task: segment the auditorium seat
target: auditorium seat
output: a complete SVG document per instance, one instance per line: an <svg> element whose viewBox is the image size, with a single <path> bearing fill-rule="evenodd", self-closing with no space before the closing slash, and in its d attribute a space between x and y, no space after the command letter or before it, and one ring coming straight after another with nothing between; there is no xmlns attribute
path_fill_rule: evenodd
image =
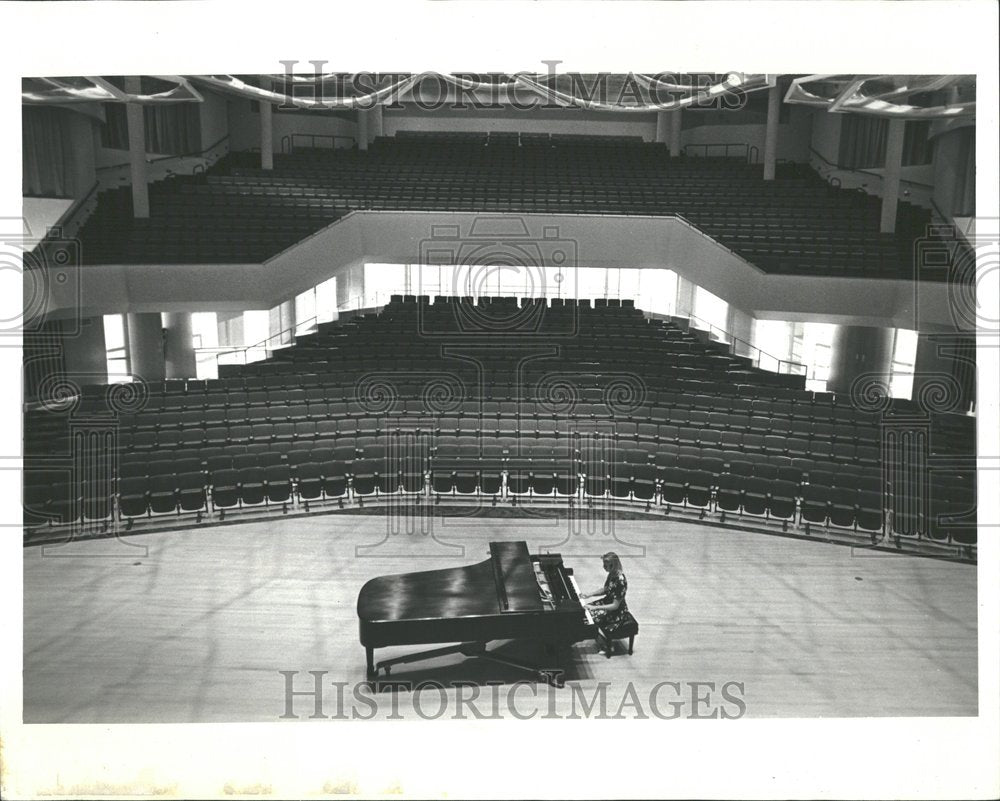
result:
<svg viewBox="0 0 1000 801"><path fill-rule="evenodd" d="M135 518L146 516L149 511L149 491L148 480L145 475L133 475L123 477L119 480L118 493L119 508L121 516L130 522Z"/></svg>
<svg viewBox="0 0 1000 801"><path fill-rule="evenodd" d="M739 514L743 504L743 492L744 482L750 477L731 473L724 473L716 479L716 510L722 512L723 521L727 512Z"/></svg>
<svg viewBox="0 0 1000 801"><path fill-rule="evenodd" d="M581 490L592 500L609 497L640 509L654 502L700 514L714 506L719 513L794 522L797 510L803 525L828 525L862 534L881 531L886 521L879 505L894 506L891 487L882 488L878 428L842 398L777 385L777 376L749 367L672 323L648 320L639 310L616 304L576 304L578 334L564 347L561 366L574 372L572 404L535 396L546 369L528 370L520 381L510 380L516 363L498 351L468 373L441 357L437 340L409 337L417 321L417 301L400 302L347 321L331 323L259 363L225 366L232 374L210 382L188 382L158 389L160 401L121 418L117 514L127 522L154 513L205 512L208 497L217 511L239 505L316 503L325 498L344 503L376 495L424 493L426 472L434 495L501 497L505 467L508 493L520 504L545 497L567 505ZM65 498L25 482L26 522L44 526L73 518L110 519L92 486L70 489L67 480L53 485ZM943 514L935 521L900 522L914 537L945 543L975 543L974 527ZM424 397L425 383L408 375L458 370L463 390L448 407L436 412ZM623 370L644 375L644 403L620 410L608 406L607 377ZM358 397L359 383L374 363L402 373L385 408ZM454 330L453 304L437 299L419 312L443 334ZM934 438L939 453L953 453L953 443L974 443L974 427L948 421L950 436ZM430 453L408 452L401 443L417 436ZM89 403L101 404L105 388L88 389ZM42 453L47 440L33 433L32 448ZM954 481L950 474L943 497L955 497ZM248 472L232 480L232 469ZM955 506L938 500L939 510Z"/></svg>
<svg viewBox="0 0 1000 801"><path fill-rule="evenodd" d="M199 521L203 513L207 511L206 475L199 470L195 471L179 472L176 477L177 495L180 511L196 513Z"/></svg>

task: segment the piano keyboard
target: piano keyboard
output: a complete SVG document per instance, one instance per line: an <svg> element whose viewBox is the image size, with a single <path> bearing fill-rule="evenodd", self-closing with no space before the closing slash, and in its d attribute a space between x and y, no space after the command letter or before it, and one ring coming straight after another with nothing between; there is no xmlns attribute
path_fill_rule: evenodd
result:
<svg viewBox="0 0 1000 801"><path fill-rule="evenodd" d="M533 562L535 576L539 586L544 606L547 610L555 608L555 600L543 569L538 562Z"/></svg>
<svg viewBox="0 0 1000 801"><path fill-rule="evenodd" d="M569 574L568 578L578 598L580 595L580 591L574 576ZM588 625L594 625L592 614L589 609L584 608L583 610L585 615L586 621Z"/></svg>

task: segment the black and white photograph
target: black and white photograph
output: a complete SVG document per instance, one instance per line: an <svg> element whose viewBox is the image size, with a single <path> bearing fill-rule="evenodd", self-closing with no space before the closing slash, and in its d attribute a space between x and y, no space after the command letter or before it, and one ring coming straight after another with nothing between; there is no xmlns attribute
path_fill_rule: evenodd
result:
<svg viewBox="0 0 1000 801"><path fill-rule="evenodd" d="M258 7L206 3L11 3L0 12L26 40L5 57L9 128L0 233L4 277L5 615L1 783L5 797L707 797L991 798L998 792L998 408L997 7L986 3L439 3Z"/></svg>

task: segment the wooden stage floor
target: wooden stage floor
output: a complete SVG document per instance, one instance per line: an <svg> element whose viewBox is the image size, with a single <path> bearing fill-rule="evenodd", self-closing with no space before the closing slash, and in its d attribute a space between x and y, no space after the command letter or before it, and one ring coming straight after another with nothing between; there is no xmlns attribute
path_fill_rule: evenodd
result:
<svg viewBox="0 0 1000 801"><path fill-rule="evenodd" d="M286 670L296 692L314 689L312 671L324 671L323 714L414 718L460 708L458 694L478 691L450 686L465 681L479 686L478 709L490 709L486 693L499 697L501 713L572 715L582 697L606 692L608 715L637 716L636 701L650 715L684 718L714 714L751 717L964 716L977 714L977 589L976 566L716 528L679 521L614 521L613 534L571 530L564 519L435 519L433 535L389 533L386 516L332 514L86 541L24 551L24 719L26 723L278 722L286 711ZM641 626L632 657L620 652L608 660L587 641L560 655L568 683L564 689L518 683L529 676L498 664L448 657L393 669L392 679L447 684L430 703L411 690L384 688L366 703L353 701L366 674L355 608L359 588L371 576L475 563L485 559L488 541L525 538L533 550L561 551L585 590L604 583L599 554L612 548L621 554L629 582L628 602ZM292 697L292 713L305 720L314 712L313 697ZM510 643L508 652L533 658L531 644ZM377 650L376 659L397 655L407 649Z"/></svg>

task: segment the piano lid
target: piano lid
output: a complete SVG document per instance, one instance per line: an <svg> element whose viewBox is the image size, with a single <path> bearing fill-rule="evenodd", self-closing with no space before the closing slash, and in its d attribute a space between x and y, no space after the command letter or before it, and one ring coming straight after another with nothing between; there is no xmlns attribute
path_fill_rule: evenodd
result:
<svg viewBox="0 0 1000 801"><path fill-rule="evenodd" d="M369 622L380 622L487 616L508 613L543 612L544 608L526 543L522 542L490 543L490 559L470 566L383 576L372 579L363 586L358 598L357 610L360 619Z"/></svg>
<svg viewBox="0 0 1000 801"><path fill-rule="evenodd" d="M491 560L497 575L496 585L499 607L501 612L529 612L542 611L544 608L526 541L516 542L490 542Z"/></svg>

